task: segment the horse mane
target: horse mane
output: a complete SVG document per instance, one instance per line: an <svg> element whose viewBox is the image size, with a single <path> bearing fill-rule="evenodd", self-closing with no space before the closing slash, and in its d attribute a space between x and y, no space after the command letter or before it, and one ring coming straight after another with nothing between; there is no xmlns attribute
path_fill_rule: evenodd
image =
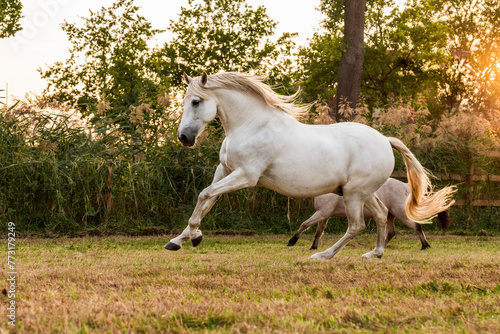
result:
<svg viewBox="0 0 500 334"><path fill-rule="evenodd" d="M278 94L272 90L270 86L264 83L265 77L252 75L248 73L225 72L208 76L208 82L206 86L202 85L200 77L194 78L188 88L193 93L201 97L208 96L204 90L221 88L228 89L233 89L244 93L248 92L252 92L262 99L266 104L288 114L297 119L303 116L307 111L307 106L302 106L296 103L300 91L288 96Z"/></svg>

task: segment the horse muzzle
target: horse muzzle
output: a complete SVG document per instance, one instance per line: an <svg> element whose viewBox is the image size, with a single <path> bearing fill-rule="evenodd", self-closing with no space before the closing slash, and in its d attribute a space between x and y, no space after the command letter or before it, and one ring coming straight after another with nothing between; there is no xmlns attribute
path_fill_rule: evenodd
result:
<svg viewBox="0 0 500 334"><path fill-rule="evenodd" d="M196 140L196 136L182 133L178 133L178 140L185 146L190 147L194 145Z"/></svg>

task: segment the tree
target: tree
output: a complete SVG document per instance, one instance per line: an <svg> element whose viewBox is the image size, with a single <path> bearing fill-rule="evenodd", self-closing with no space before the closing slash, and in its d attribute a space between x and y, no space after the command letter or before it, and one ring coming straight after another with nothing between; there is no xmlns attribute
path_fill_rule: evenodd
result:
<svg viewBox="0 0 500 334"><path fill-rule="evenodd" d="M416 101L436 79L440 75L439 70L450 57L446 51L446 39L449 29L442 24L431 20L432 6L399 9L392 0L367 0L365 15L365 30L364 56L360 89L363 101L371 108L384 106L396 101L407 102ZM320 9L327 18L321 23L325 32L316 34L308 47L299 51L299 66L301 73L301 83L309 100L321 98L330 101L334 95L340 96L340 85L333 87L338 78L341 52L345 50L343 39L343 11L339 1L323 1Z"/></svg>
<svg viewBox="0 0 500 334"><path fill-rule="evenodd" d="M451 57L446 49L446 41L447 35L450 31L447 27L431 19L434 10L432 6L417 6L409 4L407 8L399 9L392 1L376 1L371 4L367 14L367 27L366 31L367 39L365 47L365 61L363 71L363 83L362 91L366 102L371 105L386 105L396 102L411 103L429 94L429 88L437 81L442 80L440 70L443 64L449 61Z"/></svg>
<svg viewBox="0 0 500 334"><path fill-rule="evenodd" d="M333 50L340 50L340 61L335 74L337 83L336 92L337 97L330 115L338 121L342 118L338 111L339 103L346 103L355 108L359 100L364 54L365 6L366 8L366 0L322 0L319 8L321 12L327 16L322 25L333 38L329 39L341 44L333 46Z"/></svg>
<svg viewBox="0 0 500 334"><path fill-rule="evenodd" d="M159 141L170 136L171 126L163 126L172 121L165 113L170 104L168 82L157 73L155 53L147 44L160 30L153 29L150 23L138 13L139 7L133 5L133 0L118 0L108 8L103 7L99 12L90 11L90 16L83 19L83 26L78 26L74 23L65 22L62 27L71 43L70 56L65 62L57 62L44 71L39 69L42 77L48 81L48 86L44 93L60 101L67 101L78 106L84 116L88 116L93 124L93 136L109 149L110 157L123 154L132 159L142 159L147 149L154 149Z"/></svg>
<svg viewBox="0 0 500 334"><path fill-rule="evenodd" d="M434 9L432 18L448 28L450 32L447 36L447 48L454 57L451 61L447 62L442 69L443 76L447 79L440 82L436 88L436 104L445 106L455 110L462 102L467 101L470 108L481 113L499 112L500 106L500 38L500 2L492 0L433 0L425 1L421 0L415 2L432 5Z"/></svg>
<svg viewBox="0 0 500 334"><path fill-rule="evenodd" d="M133 0L119 0L108 8L103 8L97 12L90 11L90 16L83 19L83 26L79 27L74 23L65 22L62 27L72 45L69 58L63 62L56 62L46 70L38 69L42 77L48 81L48 86L45 93L51 93L59 99L65 101L70 101L78 104L85 115L93 115L95 120L109 116L118 117L118 122L124 125L128 123L127 117L122 117L130 114L133 108L143 103L154 104L158 97L169 88L161 84L161 80L157 74L152 57L153 53L147 43L161 30L153 29L150 23L143 17L138 14L139 7L133 5Z"/></svg>
<svg viewBox="0 0 500 334"><path fill-rule="evenodd" d="M18 0L3 0L0 4L0 38L7 38L15 35L16 31L17 32L23 29L22 28L19 21L22 16L22 3Z"/></svg>
<svg viewBox="0 0 500 334"><path fill-rule="evenodd" d="M290 39L295 35L286 33L273 43L269 39L274 33L276 22L272 21L267 14L265 8L261 6L254 10L245 0L203 0L200 4L192 0L188 0L188 8L183 6L177 22L172 21L169 28L176 36L171 42L166 44L161 51L163 58L163 74L171 76L173 86L182 86L182 72L194 75L204 72L215 73L222 70L246 72L253 71L269 74L275 79L290 68L291 62L289 58L293 44Z"/></svg>
<svg viewBox="0 0 500 334"><path fill-rule="evenodd" d="M364 28L366 0L345 0L344 34L343 41L343 48L339 66L337 84L337 97L334 107L336 120L340 121L341 117L338 111L340 103L346 103L355 108L358 104L361 87L361 80L363 64L364 48Z"/></svg>

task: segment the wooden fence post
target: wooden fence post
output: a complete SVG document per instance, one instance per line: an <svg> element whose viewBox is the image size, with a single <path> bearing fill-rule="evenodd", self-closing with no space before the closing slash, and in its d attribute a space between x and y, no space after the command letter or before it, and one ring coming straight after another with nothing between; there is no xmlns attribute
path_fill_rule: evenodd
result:
<svg viewBox="0 0 500 334"><path fill-rule="evenodd" d="M106 223L109 220L112 207L112 192L111 194L112 188L112 180L113 164L112 160L108 160L108 170L107 177L106 181L107 187L105 195L106 205L106 214L105 219Z"/></svg>
<svg viewBox="0 0 500 334"><path fill-rule="evenodd" d="M474 165L472 162L469 167L469 171L467 175L466 176L466 183L467 187L466 194L466 204L467 206L471 206L472 205L473 197L473 183L474 169Z"/></svg>

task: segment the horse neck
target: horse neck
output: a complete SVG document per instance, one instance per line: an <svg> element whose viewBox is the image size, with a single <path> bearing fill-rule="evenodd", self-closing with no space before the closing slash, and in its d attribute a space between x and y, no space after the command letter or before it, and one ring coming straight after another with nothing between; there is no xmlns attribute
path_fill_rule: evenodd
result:
<svg viewBox="0 0 500 334"><path fill-rule="evenodd" d="M218 94L218 115L221 121L227 136L241 127L247 127L252 124L267 123L271 118L275 117L279 113L286 114L278 110L269 106L260 98L252 94L245 94L237 91L221 90Z"/></svg>

